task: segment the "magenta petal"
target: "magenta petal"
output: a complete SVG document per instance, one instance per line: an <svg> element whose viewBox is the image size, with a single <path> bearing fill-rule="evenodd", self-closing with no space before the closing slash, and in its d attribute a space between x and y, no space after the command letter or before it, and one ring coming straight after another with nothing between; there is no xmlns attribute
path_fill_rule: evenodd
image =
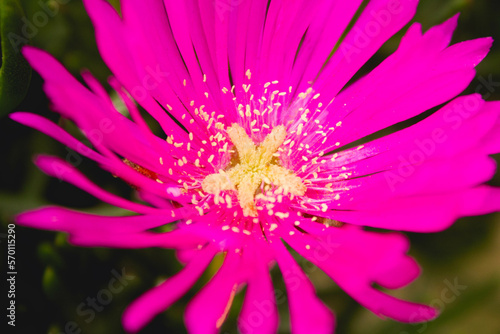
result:
<svg viewBox="0 0 500 334"><path fill-rule="evenodd" d="M460 211L460 215L463 216L481 215L486 214L500 210L500 188L484 185L471 189L467 192L465 197L470 197L468 201L464 198Z"/></svg>
<svg viewBox="0 0 500 334"><path fill-rule="evenodd" d="M324 271L348 293L361 304L380 316L387 316L402 322L416 322L429 320L437 316L437 312L431 307L399 300L373 288L372 284L377 283L387 287L399 288L409 283L416 278L419 272L418 265L407 257L408 241L401 234L383 234L364 231L357 227L346 225L340 228L333 227L328 229L329 233L314 238L308 234L298 233L293 227L293 221L286 220L287 225L282 225L281 235L296 251ZM288 233L294 231L293 237ZM359 245L363 245L362 249Z"/></svg>
<svg viewBox="0 0 500 334"><path fill-rule="evenodd" d="M102 200L113 205L132 211L140 213L164 214L168 215L172 214L172 210L164 209L158 209L135 203L124 199L105 191L93 183L89 180L75 168L67 162L55 157L43 156L41 155L36 158L35 162L40 169L49 175L72 184L84 190ZM167 184L160 184L153 181L140 174L132 171L128 167L124 170L117 172L118 176L125 175L140 183L145 180L147 185L153 183L153 187L148 187L149 190L168 198L178 198L179 192L178 187L171 187ZM182 216L177 218L182 218L193 210L186 207Z"/></svg>
<svg viewBox="0 0 500 334"><path fill-rule="evenodd" d="M105 164L106 159L73 137L68 133L57 125L47 119L35 114L24 112L16 112L9 115L13 120L20 123L31 127L53 138L66 145L70 148L81 154L102 164Z"/></svg>
<svg viewBox="0 0 500 334"><path fill-rule="evenodd" d="M325 10L320 14L320 18L316 18L309 27L299 54L294 64L293 75L291 81L291 85L298 88L300 87L299 91L303 91L304 87L308 87L310 82L314 80L323 65L355 14L362 2L361 0L341 1L325 1L325 5L330 5L330 11ZM324 21L321 20L324 14Z"/></svg>
<svg viewBox="0 0 500 334"><path fill-rule="evenodd" d="M84 190L106 202L126 209L140 213L154 213L158 210L143 205L134 203L109 193L103 190L91 182L76 169L73 166L59 158L43 156L38 156L35 162L39 168L47 174L68 182Z"/></svg>
<svg viewBox="0 0 500 334"><path fill-rule="evenodd" d="M313 286L305 274L278 239L272 245L276 253L276 259L282 273L287 290L290 311L291 329L291 333L296 334L307 334L311 333L324 334L334 333L335 321L332 311L322 303L320 299L316 296Z"/></svg>
<svg viewBox="0 0 500 334"><path fill-rule="evenodd" d="M184 265L190 262L194 257L198 255L198 250L196 249L180 249L176 251L176 257L179 262Z"/></svg>
<svg viewBox="0 0 500 334"><path fill-rule="evenodd" d="M397 2L390 0L371 0L368 5L340 45L338 49L330 59L318 78L318 84L320 92L324 95L323 99L327 103L335 96L361 67L380 47L386 40L398 31L413 17L417 7L418 1L412 0ZM389 15L390 19L383 25L377 20L384 15ZM398 4L397 9L394 9L394 4Z"/></svg>
<svg viewBox="0 0 500 334"><path fill-rule="evenodd" d="M135 67L128 56L129 54L125 37L122 32L122 24L118 14L108 2L101 0L83 0L85 6L94 24L96 31L96 39L102 56L108 65L115 74L120 73L119 77L126 83L139 81L133 71L129 71Z"/></svg>
<svg viewBox="0 0 500 334"><path fill-rule="evenodd" d="M374 96L368 96L366 103L356 108L357 109L342 121L343 125L339 130L334 138L342 143L347 144L382 129L415 116L435 106L445 102L454 97L466 88L474 77L476 72L472 69L466 69L435 76L417 84L414 79L415 86L405 85L405 90L401 89L398 95L384 84L384 92L379 90L374 92ZM353 130L349 133L345 133L348 129Z"/></svg>
<svg viewBox="0 0 500 334"><path fill-rule="evenodd" d="M125 248L135 249L138 248L149 248L154 247L178 249L182 249L198 247L206 243L208 239L180 231L176 230L168 233L156 233L146 232L130 234L107 234L85 233L74 234L69 236L68 241L72 244L84 247L102 247Z"/></svg>
<svg viewBox="0 0 500 334"><path fill-rule="evenodd" d="M251 277L247 281L247 289L242 309L238 321L238 326L242 334L260 333L265 334L271 334L276 333L278 325L278 313L272 281L269 272L269 267L266 261L259 257L260 251L256 249L253 253L250 247L245 249L245 253L251 253L250 257L253 257L253 263L246 263L247 269L250 273Z"/></svg>
<svg viewBox="0 0 500 334"><path fill-rule="evenodd" d="M407 119L444 102L454 97L466 88L475 74L474 67L483 59L490 49L492 40L488 38L465 42L446 48L456 23L456 16L441 25L433 28L421 35L418 25L414 25L409 29L397 51L366 76L336 96L329 110L331 114L329 118L332 125L342 120L343 126L335 130L334 143L338 141L342 144L346 144L391 125Z"/></svg>
<svg viewBox="0 0 500 334"><path fill-rule="evenodd" d="M437 310L431 307L425 305L404 301L388 295L371 288L357 289L346 289L346 291L362 305L369 309L377 315L382 318L386 316L401 322L411 323L426 322L434 319L440 314Z"/></svg>
<svg viewBox="0 0 500 334"><path fill-rule="evenodd" d="M384 269L379 275L374 276L375 281L381 286L388 289L397 289L406 286L410 282L417 278L420 274L420 268L416 260L408 256L395 255L397 258L398 263L391 268Z"/></svg>
<svg viewBox="0 0 500 334"><path fill-rule="evenodd" d="M109 247L132 248L159 247L183 249L188 248L195 248L206 243L207 238L185 230L177 230L167 233L152 233L146 231L152 228L163 225L174 220L171 216L153 215L118 217L110 217L93 215L56 207L48 207L22 213L16 217L16 222L21 225L43 229L60 231L70 233L69 242L75 245L90 247Z"/></svg>
<svg viewBox="0 0 500 334"><path fill-rule="evenodd" d="M417 278L420 273L420 269L416 261L411 257L407 253L409 249L409 242L406 236L396 233L389 233L383 234L366 232L355 227L349 229L345 229L344 233L337 233L336 228L330 228L320 240L321 247L329 249L326 245L335 246L337 241L345 243L347 248L355 247L350 240L356 240L365 241L369 248L376 248L376 251L364 250L361 255L358 251L351 248L359 256L366 258L371 264L370 272L368 275L369 279L382 286L391 289L397 289L406 286Z"/></svg>
<svg viewBox="0 0 500 334"><path fill-rule="evenodd" d="M222 324L227 314L228 309L232 302L232 298L236 292L236 278L234 274L238 272L238 268L241 263L240 256L233 252L228 252L223 264L219 270L209 283L191 300L186 309L185 316L185 322L189 332L193 334L215 334Z"/></svg>
<svg viewBox="0 0 500 334"><path fill-rule="evenodd" d="M192 124L180 117L185 113L185 106L208 90L203 80L202 74L197 58L198 54L202 59L204 53L195 54L192 42L187 38L174 38L174 32L169 27L174 26L177 20L182 20L186 26L184 30L189 30L190 26L185 18L180 15L183 11L182 7L187 6L177 3L175 5L175 11L168 6L167 2L147 0L149 1L130 1L124 2L122 8L124 33L127 37L131 56L137 64L137 74L143 86L140 90L136 86L124 85L129 91L147 93L152 101L147 98L135 97L142 101L148 100L148 111L151 110L152 116L166 125L170 122L164 113L149 105L155 100L164 106L168 104L173 108L169 112L191 132L197 132L202 130L197 123ZM185 135L179 132L178 137L186 140ZM165 9L169 9L169 18L166 14ZM143 17L148 17L148 20L143 20ZM186 85L182 84L186 79Z"/></svg>
<svg viewBox="0 0 500 334"><path fill-rule="evenodd" d="M334 219L358 225L375 227L387 229L420 232L434 232L442 230L448 227L458 218L462 216L483 214L498 210L500 204L495 203L496 191L481 187L456 191L452 193L406 197L398 197L388 200L383 204L379 203L376 207L366 203L372 207L359 210L333 211L328 216Z"/></svg>
<svg viewBox="0 0 500 334"><path fill-rule="evenodd" d="M168 117L151 96L150 92L146 87L151 87L149 83L139 76L138 71L141 64L136 64L131 56L133 53L129 46L129 40L126 36L125 27L118 14L108 2L103 0L85 0L84 4L94 25L96 32L96 38L99 50L104 60L114 74L122 84L128 88L130 93L151 113L160 124L162 128L167 134L171 134L173 129L178 129L177 125ZM159 65L157 66L149 67L150 71L156 71ZM163 73L163 68L158 72Z"/></svg>
<svg viewBox="0 0 500 334"><path fill-rule="evenodd" d="M215 253L214 249L208 248L202 250L188 263L184 269L177 274L169 278L159 285L150 290L141 296L128 306L123 315L123 326L127 332L136 333L158 314L166 309L188 291L191 287L199 278L209 264Z"/></svg>
<svg viewBox="0 0 500 334"><path fill-rule="evenodd" d="M164 195L168 194L173 195L177 193L178 186L174 185L168 191L168 184L161 185L133 171L121 161L116 158L109 158L101 155L77 140L57 125L49 120L34 114L22 112L18 112L10 115L12 119L18 122L34 128L50 136L64 144L78 153L99 163L105 169L135 185L146 188L150 191L156 192L156 195ZM64 173L62 168L55 173Z"/></svg>
<svg viewBox="0 0 500 334"><path fill-rule="evenodd" d="M172 163L177 160L172 155L177 149L159 138L154 138L154 144L149 142L150 138L146 138L137 125L122 115L116 109L111 108L108 101L104 101L87 89L71 76L65 68L51 56L45 52L31 47L24 47L23 53L33 67L38 71L45 81L44 88L53 103L53 108L64 116L75 122L91 142L102 154L112 158L115 157L114 152L152 171L162 170L163 168L158 157L163 156L164 161ZM181 139L180 133L187 137L185 132L174 133Z"/></svg>
<svg viewBox="0 0 500 334"><path fill-rule="evenodd" d="M488 53L493 43L493 39L489 37L461 42L450 46L444 50L439 56L438 64L442 64L442 70L449 69L468 68L477 66L484 58Z"/></svg>
<svg viewBox="0 0 500 334"><path fill-rule="evenodd" d="M298 47L303 42L304 34L313 33L308 31L312 21L317 18L318 14L323 10L328 8L329 4L321 1L313 2L301 0L290 2L285 7L281 1L270 2L268 11L264 28L263 39L261 51L261 58L267 60L261 63L262 67L260 71L261 77L258 78L263 82L277 80L281 82L287 79L295 62ZM276 87L282 89L287 89L288 85L284 84Z"/></svg>
<svg viewBox="0 0 500 334"><path fill-rule="evenodd" d="M152 193L148 191L141 191L140 189L138 194L141 199L146 202L158 208L165 209L173 209L174 207L172 203L168 200L162 197Z"/></svg>
<svg viewBox="0 0 500 334"><path fill-rule="evenodd" d="M256 16L260 16L255 12L251 12L252 7L257 3L253 2L248 2L244 1L236 8L237 12L234 24L235 28L229 31L229 45L230 45L228 57L229 57L229 65L231 69L233 81L235 86L240 87L247 80L244 76L245 72L245 59L246 53L250 50L246 50L248 38L247 36L249 28L249 25L256 25L260 23ZM263 5L260 10L260 13L263 9Z"/></svg>
<svg viewBox="0 0 500 334"><path fill-rule="evenodd" d="M80 212L58 207L47 207L39 209L25 212L16 217L16 222L22 225L43 229L61 231L67 232L73 234L83 233L110 234L120 234L140 232L163 225L170 222L177 220L177 218L157 215L129 216L112 217L110 216L101 216Z"/></svg>

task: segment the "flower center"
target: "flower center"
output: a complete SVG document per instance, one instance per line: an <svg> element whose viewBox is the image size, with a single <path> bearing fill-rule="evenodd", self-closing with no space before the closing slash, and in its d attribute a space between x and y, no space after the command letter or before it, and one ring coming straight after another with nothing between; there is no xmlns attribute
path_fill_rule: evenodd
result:
<svg viewBox="0 0 500 334"><path fill-rule="evenodd" d="M220 169L219 173L209 175L202 181L202 188L205 192L219 196L220 191L237 191L238 200L245 216L250 216L255 217L258 215L254 198L262 183L272 184L283 189L284 195L291 194L301 196L305 193L306 187L300 178L291 171L279 165L275 157L279 156L278 149L283 143L286 137L286 129L282 125L274 127L271 132L257 148L254 143L242 127L237 124L234 124L226 130L231 141L237 150L238 158L236 164L224 171Z"/></svg>

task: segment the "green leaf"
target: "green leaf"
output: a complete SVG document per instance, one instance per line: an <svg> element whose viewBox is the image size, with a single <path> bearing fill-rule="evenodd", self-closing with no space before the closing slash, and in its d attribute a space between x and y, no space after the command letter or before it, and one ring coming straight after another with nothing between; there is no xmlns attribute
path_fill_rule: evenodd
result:
<svg viewBox="0 0 500 334"><path fill-rule="evenodd" d="M54 298L61 295L61 283L56 272L55 271L51 266L47 266L43 274L42 281L42 286L44 291L50 298Z"/></svg>
<svg viewBox="0 0 500 334"><path fill-rule="evenodd" d="M1 50L0 85L0 118L14 110L21 102L24 98L27 92L31 76L31 68L20 52L21 48L29 42L23 33L23 26L25 18L23 10L18 0L0 0L0 28Z"/></svg>

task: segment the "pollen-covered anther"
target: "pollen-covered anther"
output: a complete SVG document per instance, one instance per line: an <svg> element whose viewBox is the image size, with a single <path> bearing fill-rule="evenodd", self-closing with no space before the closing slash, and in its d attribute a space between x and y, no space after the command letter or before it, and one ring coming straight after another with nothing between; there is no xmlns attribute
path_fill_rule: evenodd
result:
<svg viewBox="0 0 500 334"><path fill-rule="evenodd" d="M221 191L230 190L236 190L239 202L245 216L257 217L258 211L255 205L255 196L260 187L263 182L274 185L282 189L285 195L291 194L300 196L304 195L307 189L301 178L297 176L292 172L281 166L277 165L275 155L280 147L284 142L287 134L285 127L281 125L274 127L269 135L263 141L257 148L253 141L247 134L245 130L238 124L234 124L226 130L229 138L235 147L238 155L238 160L235 166L225 171L219 171L219 173L209 175L202 181L202 187L205 192L211 194L218 196Z"/></svg>
<svg viewBox="0 0 500 334"><path fill-rule="evenodd" d="M206 192L212 194L218 195L221 191L226 190L235 190L234 186L233 186L229 177L227 173L221 172L214 174L209 175L203 180L202 185L202 189Z"/></svg>

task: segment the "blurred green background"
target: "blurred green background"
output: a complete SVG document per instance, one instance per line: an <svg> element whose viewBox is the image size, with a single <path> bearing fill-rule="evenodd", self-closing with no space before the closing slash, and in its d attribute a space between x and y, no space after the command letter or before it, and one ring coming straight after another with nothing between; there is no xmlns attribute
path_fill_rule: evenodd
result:
<svg viewBox="0 0 500 334"><path fill-rule="evenodd" d="M17 291L17 332L22 333L123 333L120 317L127 304L161 280L180 270L173 252L160 249L130 250L77 248L68 245L64 234L29 229L18 226L16 230ZM302 264L316 286L319 296L335 311L337 318L337 333L385 333L408 334L469 333L500 334L500 214L462 219L445 232L434 234L407 234L412 242L411 253L424 268L421 277L407 288L394 292L396 296L441 307L442 315L431 323L413 325L381 320L360 306L333 284L328 277L303 260ZM16 213L43 205L54 204L105 214L121 214L120 210L103 204L79 189L55 179L48 178L33 166L32 157L40 152L65 157L71 153L64 146L29 128L20 125L3 116L0 120L1 151L0 200L2 274L6 267L6 227ZM36 14L49 8L53 13L44 24L36 26L29 43L53 53L75 76L84 68L89 69L104 83L110 73L100 58L96 48L92 26L79 0L21 0L24 14L15 16L18 22L33 21ZM453 42L491 35L498 40L487 58L477 67L478 75L468 89L469 94L480 86L480 93L488 100L500 99L500 2L483 0L422 0L415 21L421 22L426 29L445 20L457 12L462 12ZM199 283L187 296L152 321L141 333L185 333L182 315L186 303L203 284ZM113 277L113 270L121 272L123 267L128 275L134 276L120 293L113 294L109 304L101 307L91 322L89 313L77 312L78 306L102 292ZM26 96L14 110L31 111L59 122L58 116L49 110L49 103L42 90L42 79L34 72ZM134 197L133 191L127 185L101 170L90 161L83 161L79 168L102 187L126 197ZM401 33L385 44L380 51L362 70L367 71L396 49ZM236 297L228 322L223 327L222 333L235 333L236 316L243 300L241 294ZM281 319L280 332L288 333L288 310L284 301L280 306ZM273 274L277 290L285 291L279 273L274 269ZM444 289L457 281L463 288L454 294ZM22 67L17 69L26 84L29 73ZM499 173L490 183L500 187ZM499 83L490 87L485 82ZM9 110L3 107L2 116ZM113 5L118 6L118 0L113 0ZM205 282L210 275L205 272Z"/></svg>

